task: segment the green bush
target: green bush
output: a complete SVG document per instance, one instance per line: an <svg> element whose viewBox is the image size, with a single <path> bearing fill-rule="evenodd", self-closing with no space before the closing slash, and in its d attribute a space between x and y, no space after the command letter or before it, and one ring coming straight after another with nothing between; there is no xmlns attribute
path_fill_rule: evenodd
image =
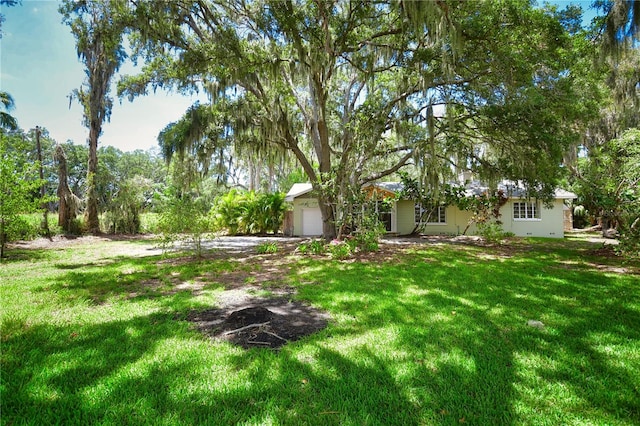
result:
<svg viewBox="0 0 640 426"><path fill-rule="evenodd" d="M202 255L202 243L207 236L213 229L212 221L209 215L204 211L198 201L187 194L180 197L173 195L169 197L165 200L165 205L158 222L158 228L163 237L161 245L165 250L174 247L176 242L182 242L199 257Z"/></svg>
<svg viewBox="0 0 640 426"><path fill-rule="evenodd" d="M507 233L503 231L502 227L498 223L490 222L482 222L477 224L478 235L482 237L485 241L491 244L498 244L505 238L514 234L512 233Z"/></svg>
<svg viewBox="0 0 640 426"><path fill-rule="evenodd" d="M152 213L148 212L149 213L142 213L140 216L140 233L155 234L160 232L159 228L160 214L156 213Z"/></svg>
<svg viewBox="0 0 640 426"><path fill-rule="evenodd" d="M264 194L259 194L252 191L242 192L234 189L223 195L216 198L212 211L213 216L217 226L221 229L226 229L228 234L232 235L243 234L264 234L269 232L276 233L280 230L286 206L284 202L284 194L280 193Z"/></svg>
<svg viewBox="0 0 640 426"><path fill-rule="evenodd" d="M38 237L40 232L40 221L42 217L40 214L30 214L28 215L19 215L15 217L10 226L6 227L7 233L7 241L32 240Z"/></svg>
<svg viewBox="0 0 640 426"><path fill-rule="evenodd" d="M260 254L273 254L277 253L278 249L278 245L274 242L267 242L260 244L257 248L257 253Z"/></svg>
<svg viewBox="0 0 640 426"><path fill-rule="evenodd" d="M324 240L319 239L315 239L308 242L302 243L297 247L297 251L302 254L323 255L326 251L325 244Z"/></svg>
<svg viewBox="0 0 640 426"><path fill-rule="evenodd" d="M337 240L333 240L328 244L327 248L329 253L332 258L337 259L345 259L351 256L352 252L352 246L346 241Z"/></svg>

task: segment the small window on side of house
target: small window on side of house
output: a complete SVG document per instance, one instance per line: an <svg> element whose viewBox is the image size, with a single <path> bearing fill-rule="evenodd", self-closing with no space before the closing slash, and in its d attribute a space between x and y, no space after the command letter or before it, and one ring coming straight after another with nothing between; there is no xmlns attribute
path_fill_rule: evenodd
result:
<svg viewBox="0 0 640 426"><path fill-rule="evenodd" d="M419 203L415 203L414 208L414 220L416 225L423 224L446 224L446 206L433 206L425 208Z"/></svg>
<svg viewBox="0 0 640 426"><path fill-rule="evenodd" d="M513 202L513 218L520 220L529 220L540 219L540 214L538 206L538 203L534 201L535 202Z"/></svg>

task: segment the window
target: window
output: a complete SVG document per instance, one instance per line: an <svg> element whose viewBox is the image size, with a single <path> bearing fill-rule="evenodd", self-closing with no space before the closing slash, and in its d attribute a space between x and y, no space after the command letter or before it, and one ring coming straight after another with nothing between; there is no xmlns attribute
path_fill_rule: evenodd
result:
<svg viewBox="0 0 640 426"><path fill-rule="evenodd" d="M513 219L540 219L539 210L537 202L513 202Z"/></svg>
<svg viewBox="0 0 640 426"><path fill-rule="evenodd" d="M414 208L414 219L416 224L426 223L433 224L446 224L446 213L445 215L446 207L444 206L429 206L428 208L424 208L420 203L415 203Z"/></svg>

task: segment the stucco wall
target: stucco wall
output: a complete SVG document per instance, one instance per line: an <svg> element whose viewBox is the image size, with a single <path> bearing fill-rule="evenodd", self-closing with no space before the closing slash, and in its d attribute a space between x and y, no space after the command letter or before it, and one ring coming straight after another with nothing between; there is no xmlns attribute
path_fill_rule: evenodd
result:
<svg viewBox="0 0 640 426"><path fill-rule="evenodd" d="M293 236L303 236L302 217L302 209L319 209L318 201L317 198L301 196L297 198L293 201Z"/></svg>
<svg viewBox="0 0 640 426"><path fill-rule="evenodd" d="M553 201L552 209L545 208L542 202L539 203L540 219L513 219L513 203L526 200L515 199L507 202L501 209L502 215L500 219L503 223L504 232L511 232L518 236L555 237L560 238L564 237L563 224L563 201L559 199ZM422 232L428 235L458 235L463 233L472 215L471 212L459 210L456 206L448 206L446 210L446 224L430 224L425 226ZM414 229L414 201L402 200L398 202L398 231L399 235L408 234ZM478 227L474 224L468 228L466 235L475 235Z"/></svg>
<svg viewBox="0 0 640 426"><path fill-rule="evenodd" d="M513 219L513 203L526 200L513 199L508 201L501 209L503 226L504 232L511 232L518 236L551 237L560 238L564 237L563 223L564 219L563 210L563 201L559 199L553 201L551 209L545 208L543 203L539 202L540 219ZM456 206L448 206L446 210L446 224L431 224L426 226L423 231L426 235L458 235L463 233L472 215L471 212L458 210ZM400 235L406 235L412 232L414 228L414 201L401 200L397 202L394 214L396 226L394 232ZM297 197L293 202L293 235L303 236L302 209L319 209L317 199L310 196ZM474 223L467 231L467 235L476 235L477 229Z"/></svg>
<svg viewBox="0 0 640 426"><path fill-rule="evenodd" d="M560 238L564 238L564 225L563 200L557 199L552 202L552 208L546 208L542 202L539 202L540 219L513 219L513 203L526 200L512 199L501 209L503 226L504 230L508 232L512 232L517 236L525 236Z"/></svg>

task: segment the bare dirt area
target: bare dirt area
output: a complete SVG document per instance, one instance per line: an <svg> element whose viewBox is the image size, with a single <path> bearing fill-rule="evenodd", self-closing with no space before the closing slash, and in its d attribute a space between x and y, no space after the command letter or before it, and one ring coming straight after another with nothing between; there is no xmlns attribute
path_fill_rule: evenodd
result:
<svg viewBox="0 0 640 426"><path fill-rule="evenodd" d="M94 245L98 243L109 243L108 250L110 256L125 256L140 257L161 254L162 250L156 247L152 242L154 236L150 235L100 235L96 236L83 236L79 237L71 236L53 236L51 239L47 238L39 238L29 241L19 241L8 245L8 249L39 250L45 250L50 249L55 250L90 245ZM133 241L148 241L149 244L132 245L126 243Z"/></svg>
<svg viewBox="0 0 640 426"><path fill-rule="evenodd" d="M330 318L327 313L299 302L284 298L240 298L243 302L227 304L224 308L196 312L192 312L187 316L187 320L193 322L196 328L206 335L216 339L225 340L247 349L259 347L277 349L289 342L317 332L325 328Z"/></svg>

